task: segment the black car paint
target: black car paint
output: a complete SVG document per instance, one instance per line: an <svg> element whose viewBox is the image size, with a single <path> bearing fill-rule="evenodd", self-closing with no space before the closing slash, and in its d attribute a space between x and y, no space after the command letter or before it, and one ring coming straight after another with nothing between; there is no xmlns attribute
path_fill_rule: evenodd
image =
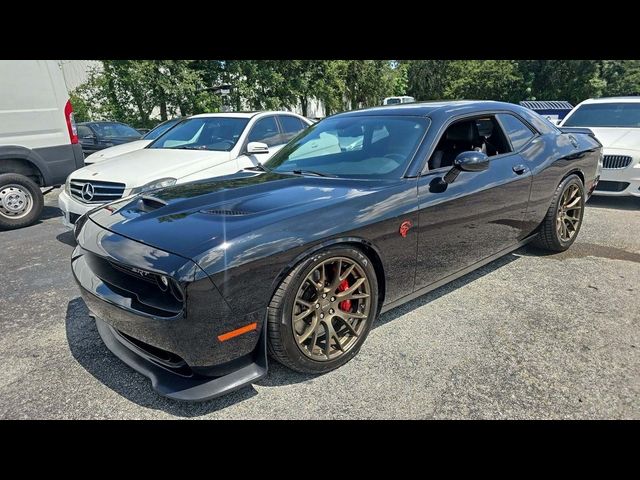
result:
<svg viewBox="0 0 640 480"><path fill-rule="evenodd" d="M234 175L170 187L150 193L165 206L150 211L138 198L125 199L94 211L80 230L72 261L74 274L92 311L122 332L182 356L197 374L220 375L255 362L266 308L278 284L299 261L326 245L349 243L360 246L373 261L380 280L380 302L383 311L427 291L521 245L536 232L563 177L575 172L583 178L588 192L595 181L601 146L592 136L576 134L577 146L556 128L538 128L538 134L518 152L491 157L489 169L482 172L460 172L454 183L442 188L442 178L448 169L426 171L426 162L438 137L453 120L487 113L510 112L533 126L528 112L518 106L494 102L453 102L438 104L411 104L349 112L339 115L424 115L430 117L432 124L403 178L388 180L362 180L243 171ZM87 251L138 268L171 276L184 287L187 299L184 311L174 319L147 317L117 301L117 294L99 292L94 285L99 284L81 259ZM227 342L218 342L216 336L252 322L258 322L258 329ZM399 234L399 226L408 220L413 226L405 238ZM216 391L209 391L207 398L217 395Z"/></svg>
<svg viewBox="0 0 640 480"><path fill-rule="evenodd" d="M85 156L87 156L98 151L114 146L142 139L142 133L137 137L133 136L129 137L104 137L100 136L98 130L93 126L101 122L83 122L76 124L79 126L84 126L90 129L93 133L93 137L79 137L79 141ZM119 122L103 122L110 124Z"/></svg>

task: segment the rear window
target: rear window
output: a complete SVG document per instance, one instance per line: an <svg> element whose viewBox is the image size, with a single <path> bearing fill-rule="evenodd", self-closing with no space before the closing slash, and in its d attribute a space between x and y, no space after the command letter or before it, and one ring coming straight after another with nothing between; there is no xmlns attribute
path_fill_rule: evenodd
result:
<svg viewBox="0 0 640 480"><path fill-rule="evenodd" d="M635 128L640 127L640 103L600 103L596 104L586 104L578 107L565 122L563 126L572 127L628 127Z"/></svg>

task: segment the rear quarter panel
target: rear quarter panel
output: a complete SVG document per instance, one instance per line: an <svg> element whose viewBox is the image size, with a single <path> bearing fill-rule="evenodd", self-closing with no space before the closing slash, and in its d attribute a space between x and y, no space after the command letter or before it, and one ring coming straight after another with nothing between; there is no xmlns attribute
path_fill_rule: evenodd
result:
<svg viewBox="0 0 640 480"><path fill-rule="evenodd" d="M601 145L594 138L584 134L572 134L579 145L574 146L569 135L557 132L541 135L529 144L529 145L521 154L532 170L533 177L529 205L526 217L529 229L533 231L540 225L550 206L553 194L563 179L571 173L576 173L583 178L585 185L585 191L590 192L596 178L599 159L601 155Z"/></svg>

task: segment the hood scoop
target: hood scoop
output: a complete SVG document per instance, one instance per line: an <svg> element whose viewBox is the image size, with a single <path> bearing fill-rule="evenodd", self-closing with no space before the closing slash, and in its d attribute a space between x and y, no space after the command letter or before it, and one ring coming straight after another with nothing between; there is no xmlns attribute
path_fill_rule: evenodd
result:
<svg viewBox="0 0 640 480"><path fill-rule="evenodd" d="M144 195L136 202L137 209L143 212L150 212L158 209L164 207L168 203L160 199L152 196Z"/></svg>

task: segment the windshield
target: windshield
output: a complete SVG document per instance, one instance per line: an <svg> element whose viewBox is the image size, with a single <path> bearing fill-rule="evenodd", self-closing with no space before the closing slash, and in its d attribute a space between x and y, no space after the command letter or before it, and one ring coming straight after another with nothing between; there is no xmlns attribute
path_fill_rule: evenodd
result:
<svg viewBox="0 0 640 480"><path fill-rule="evenodd" d="M148 148L181 149L187 149L221 151L230 151L236 144L248 122L247 118L221 117L205 117L201 118L192 118L184 121L169 130L157 138Z"/></svg>
<svg viewBox="0 0 640 480"><path fill-rule="evenodd" d="M149 140L154 140L175 125L182 119L177 118L176 119L172 119L162 123L158 125L144 135L142 139Z"/></svg>
<svg viewBox="0 0 640 480"><path fill-rule="evenodd" d="M395 104L399 104L401 103L401 99L396 97L394 97L386 99L385 104L388 105Z"/></svg>
<svg viewBox="0 0 640 480"><path fill-rule="evenodd" d="M588 127L640 127L640 103L600 103L596 104L586 104L578 107L565 122L563 126Z"/></svg>
<svg viewBox="0 0 640 480"><path fill-rule="evenodd" d="M402 176L426 131L430 121L424 117L391 116L350 116L326 119L306 129L272 157L265 165L270 170L282 173L300 171L309 171L332 176L355 178L398 178Z"/></svg>
<svg viewBox="0 0 640 480"><path fill-rule="evenodd" d="M120 137L127 137L140 138L141 134L137 131L131 127L127 125L118 123L100 123L91 125L96 131L98 136L107 138Z"/></svg>

